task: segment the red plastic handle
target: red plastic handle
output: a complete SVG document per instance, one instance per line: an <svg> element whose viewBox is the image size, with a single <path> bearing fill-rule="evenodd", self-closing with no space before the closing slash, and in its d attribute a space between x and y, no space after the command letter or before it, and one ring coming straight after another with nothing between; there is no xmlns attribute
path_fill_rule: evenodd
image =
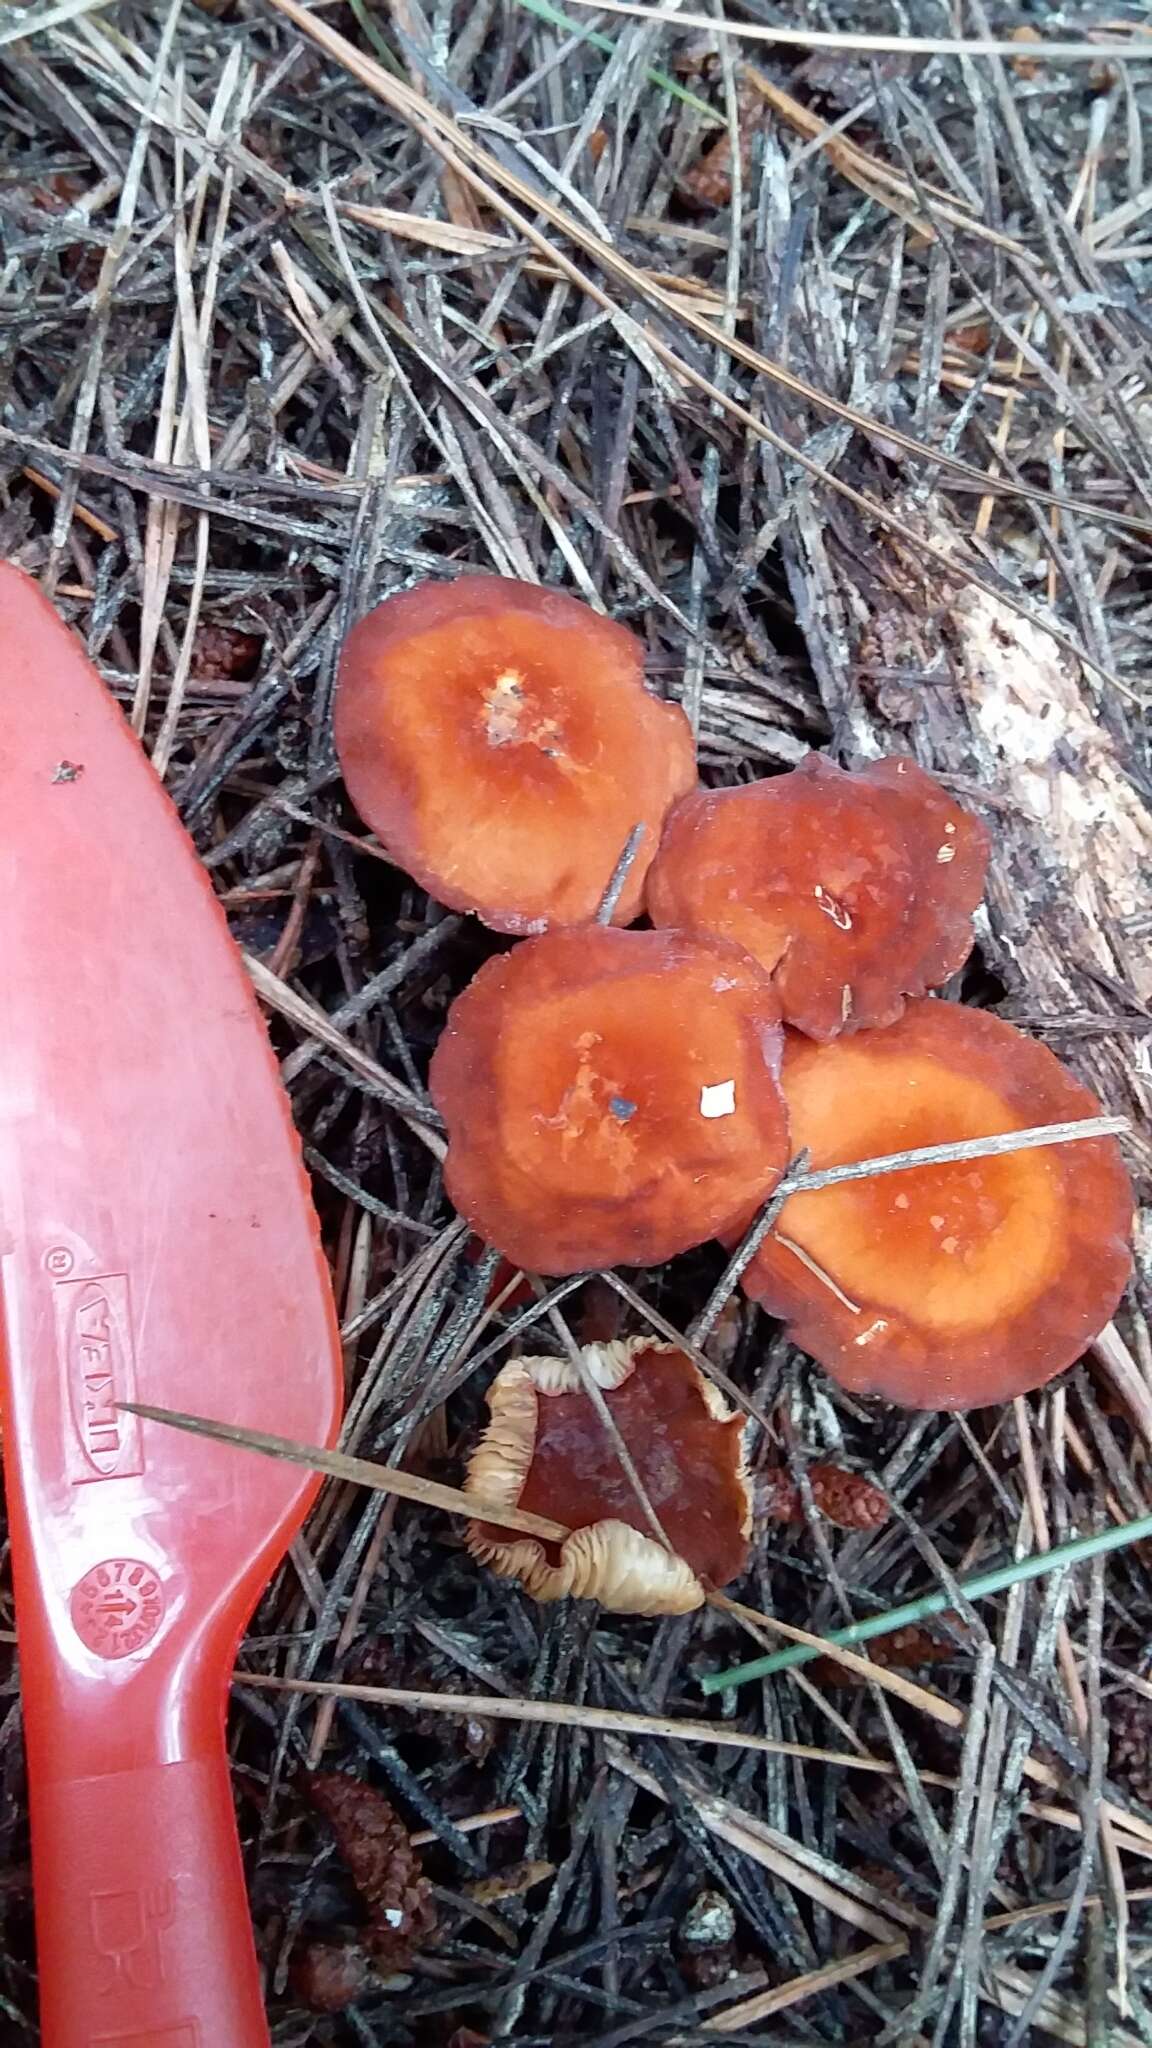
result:
<svg viewBox="0 0 1152 2048"><path fill-rule="evenodd" d="M218 1756L75 1780L42 1780L33 1786L32 1825L43 2040L54 2048L267 2048L269 2038L251 1933L224 1747Z"/></svg>
<svg viewBox="0 0 1152 2048"><path fill-rule="evenodd" d="M0 1396L32 1815L45 2048L266 2048L267 2040L225 1765L222 1711L237 1638L317 1488L309 1472L131 1418L119 1404L138 1399L327 1445L336 1433L344 1372L328 1272L277 1065L248 980L207 877L140 747L82 649L26 576L0 561Z"/></svg>

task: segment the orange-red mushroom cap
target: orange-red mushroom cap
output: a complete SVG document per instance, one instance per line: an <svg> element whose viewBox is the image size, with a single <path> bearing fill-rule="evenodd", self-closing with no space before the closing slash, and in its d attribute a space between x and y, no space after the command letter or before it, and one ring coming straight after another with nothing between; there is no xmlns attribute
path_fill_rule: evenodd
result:
<svg viewBox="0 0 1152 2048"><path fill-rule="evenodd" d="M485 1501L545 1516L573 1532L563 1543L547 1543L478 1521L468 1525L468 1549L501 1575L517 1577L536 1598L546 1602L570 1595L597 1599L612 1611L643 1614L688 1612L703 1603L706 1585L723 1586L744 1571L753 1512L743 1450L743 1424L697 1367L680 1350L639 1338L584 1348L582 1372L571 1359L533 1357L514 1360L498 1374L489 1391L490 1423L470 1463L464 1490ZM669 1547L659 1541L584 1382L584 1373L598 1385Z"/></svg>
<svg viewBox="0 0 1152 2048"><path fill-rule="evenodd" d="M963 965L972 948L972 914L982 897L989 859L990 836L984 824L909 757L891 756L872 762L856 772L857 782L889 795L898 806L912 858L915 888L910 924L917 955L915 986L910 983L907 993L917 995L939 986Z"/></svg>
<svg viewBox="0 0 1152 2048"><path fill-rule="evenodd" d="M668 808L695 783L695 746L683 711L652 696L644 686L642 645L632 633L564 593L505 578L464 576L451 583L424 584L385 600L352 629L342 651L334 710L336 745L349 795L388 853L445 905L474 912L495 929L520 934L591 921L634 826L646 828L614 916L623 925L640 915L645 878Z"/></svg>
<svg viewBox="0 0 1152 2048"><path fill-rule="evenodd" d="M776 1078L782 1040L778 1005L767 976L749 957L727 942L672 932L621 932L598 926L534 938L486 964L453 1006L430 1068L431 1093L449 1131L446 1182L450 1198L475 1230L523 1269L556 1275L614 1264L657 1264L726 1229L771 1192L788 1158L787 1121Z"/></svg>
<svg viewBox="0 0 1152 2048"><path fill-rule="evenodd" d="M1129 1275L1132 1192L1115 1139L1101 1138L895 1172L792 1195L744 1277L746 1292L788 1323L790 1336L846 1387L915 1408L964 1408L1001 1402L1044 1383L1075 1360L1109 1320ZM929 999L911 1003L898 1023L822 1046L788 1033L782 1079L796 1148L808 1151L812 1171L906 1150L1100 1115L1100 1104L1048 1050L991 1014Z"/></svg>
<svg viewBox="0 0 1152 2048"><path fill-rule="evenodd" d="M921 995L960 965L971 947L971 913L980 897L987 860L987 836L982 825L911 761L889 759L852 774L812 753L793 772L738 788L690 793L673 811L647 884L647 903L654 923L722 934L743 945L772 973L786 1022L818 1039L891 1022L900 1015L906 995Z"/></svg>

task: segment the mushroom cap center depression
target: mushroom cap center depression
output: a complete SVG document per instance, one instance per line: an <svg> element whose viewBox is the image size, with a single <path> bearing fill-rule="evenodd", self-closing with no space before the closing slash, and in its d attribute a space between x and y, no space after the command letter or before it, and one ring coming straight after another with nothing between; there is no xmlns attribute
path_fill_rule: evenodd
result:
<svg viewBox="0 0 1152 2048"><path fill-rule="evenodd" d="M436 736L450 740L455 753L463 749L486 779L514 790L524 774L540 790L595 769L603 758L597 697L617 680L604 659L590 656L582 631L513 613L495 622L486 618L456 620L393 650L390 662L393 691L420 697L422 710L431 715Z"/></svg>
<svg viewBox="0 0 1152 2048"><path fill-rule="evenodd" d="M524 671L501 664L493 681L482 697L482 713L485 736L489 747L498 748L515 745L536 747L547 760L565 759L565 737L563 724L558 717L542 712L529 689Z"/></svg>
<svg viewBox="0 0 1152 2048"><path fill-rule="evenodd" d="M790 1197L780 1215L780 1243L799 1245L854 1305L894 1310L924 1328L954 1333L986 1326L1021 1312L1058 1269L1066 1244L1062 1182L1050 1150L1041 1149L898 1172ZM795 1147L811 1147L811 1168L1019 1129L1027 1122L984 1083L925 1058L893 1060L880 1077L874 1051L857 1052L842 1042L834 1059L794 1067L787 1088Z"/></svg>

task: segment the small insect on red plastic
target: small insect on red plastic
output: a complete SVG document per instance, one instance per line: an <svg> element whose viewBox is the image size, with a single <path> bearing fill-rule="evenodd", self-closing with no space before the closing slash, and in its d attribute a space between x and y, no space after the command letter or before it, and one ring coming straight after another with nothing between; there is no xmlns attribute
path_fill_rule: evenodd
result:
<svg viewBox="0 0 1152 2048"><path fill-rule="evenodd" d="M656 699L645 687L642 644L632 633L565 593L509 579L468 575L449 583L427 583L387 599L353 627L342 651L334 712L336 746L350 797L387 852L440 902L475 914L496 930L519 934L592 921L634 827L645 828L615 912L615 923L630 924L641 912L644 882L667 810L696 783L691 727L679 707Z"/></svg>

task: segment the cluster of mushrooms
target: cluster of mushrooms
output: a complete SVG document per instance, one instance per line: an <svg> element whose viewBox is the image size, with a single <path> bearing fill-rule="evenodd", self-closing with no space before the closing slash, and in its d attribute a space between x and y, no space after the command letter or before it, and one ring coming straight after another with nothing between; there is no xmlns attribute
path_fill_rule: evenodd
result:
<svg viewBox="0 0 1152 2048"><path fill-rule="evenodd" d="M711 1239L738 1244L798 1154L810 1170L1099 1115L1099 1103L1047 1049L992 1014L930 996L966 961L990 850L985 827L910 759L887 758L848 773L814 752L789 773L727 789L700 786L688 719L646 689L640 640L569 595L507 579L468 575L391 596L353 628L342 654L335 709L336 743L350 797L389 855L440 901L521 942L486 963L452 1007L430 1069L430 1092L447 1128L446 1189L474 1231L528 1274L558 1276L618 1265L654 1265ZM1132 1194L1115 1139L1100 1138L914 1168L789 1194L740 1283L842 1386L916 1408L969 1408L1040 1386L1075 1360L1109 1320L1128 1276ZM752 1520L739 1421L682 1351L641 1338L587 1347L581 1360L518 1357L493 1382L490 1425L467 1479L476 1499L546 1517L556 1540L472 1524L473 1552L544 1599L582 1593L620 1612L684 1612L743 1570ZM645 1499L620 1461L624 1443Z"/></svg>

